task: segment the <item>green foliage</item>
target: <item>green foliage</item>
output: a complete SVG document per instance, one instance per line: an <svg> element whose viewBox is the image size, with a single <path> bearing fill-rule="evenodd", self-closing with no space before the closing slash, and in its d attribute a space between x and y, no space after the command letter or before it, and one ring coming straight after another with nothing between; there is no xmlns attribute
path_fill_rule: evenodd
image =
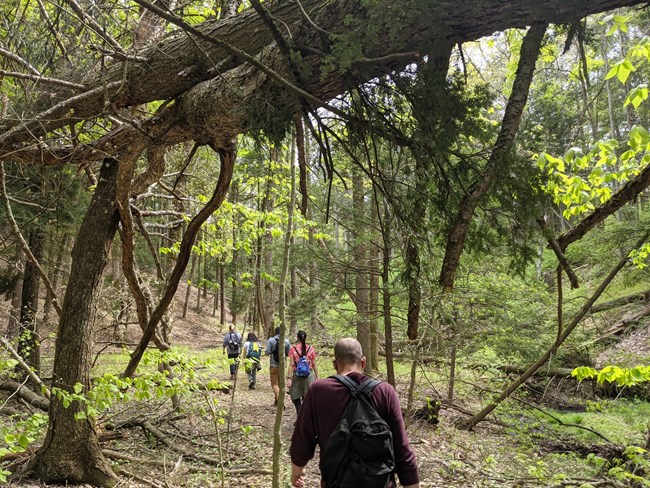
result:
<svg viewBox="0 0 650 488"><path fill-rule="evenodd" d="M0 425L0 434L4 445L0 447L0 458L9 454L25 452L28 447L43 436L48 422L48 416L43 413L35 413L24 419L19 420L15 423ZM10 471L0 468L0 483L7 483L7 477L12 474Z"/></svg>
<svg viewBox="0 0 650 488"><path fill-rule="evenodd" d="M560 158L543 152L537 157L539 168L547 173L548 181L544 188L556 204L564 206L564 216L568 218L579 216L596 208L609 200L615 188L638 175L650 162L650 135L643 125L638 124L631 127L626 141L621 142L614 139L604 139L599 141L587 152L578 147L572 147ZM641 66L647 65L650 60L650 39L645 37L630 49L625 57L614 64L606 75L605 81L615 77L623 84L627 83L629 76L641 67L633 61L641 59ZM623 106L632 105L636 110L648 97L648 87L646 82L632 88L627 95ZM629 18L617 15L611 15L602 20L603 24L613 23L606 35L611 36L618 31L627 33Z"/></svg>
<svg viewBox="0 0 650 488"><path fill-rule="evenodd" d="M586 154L579 148L575 147L568 150L562 159L542 152L538 157L538 167L546 172L549 178L544 190L550 194L556 204L565 206L564 216L568 219L574 216L579 216L596 208L609 200L612 194L612 183L623 184L638 175L650 162L650 136L642 126L634 126L630 132L627 144L629 149L619 155L620 147L618 142L614 139L600 141Z"/></svg>
<svg viewBox="0 0 650 488"><path fill-rule="evenodd" d="M571 374L580 382L586 379L596 378L596 380L599 384L612 383L622 387L624 386L631 387L645 382L650 381L650 366L638 366L631 368L622 368L617 366L609 365L599 371L591 367L583 366L574 369Z"/></svg>
<svg viewBox="0 0 650 488"><path fill-rule="evenodd" d="M204 387L209 390L219 388L221 384L215 379L216 375L215 368L223 368L223 361L210 358L199 359L196 355L187 356L174 347L164 352L154 350L145 352L142 362L143 367L169 364L170 370L146 372L131 378L124 378L109 372L95 378L89 391L84 391L83 385L77 383L71 391L56 387L52 389L52 394L57 396L66 409L74 403L80 405L79 412L75 415L77 419L96 418L116 404L137 401L160 400L178 395L188 395ZM211 378L207 381L197 374L198 370L211 373Z"/></svg>

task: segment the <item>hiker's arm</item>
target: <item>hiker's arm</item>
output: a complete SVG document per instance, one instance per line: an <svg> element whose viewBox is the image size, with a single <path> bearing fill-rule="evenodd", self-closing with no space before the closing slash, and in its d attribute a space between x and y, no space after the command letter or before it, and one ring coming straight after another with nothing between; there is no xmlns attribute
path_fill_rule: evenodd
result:
<svg viewBox="0 0 650 488"><path fill-rule="evenodd" d="M305 486L305 466L301 467L296 465L297 464L292 463L292 467L291 482L294 487L301 488Z"/></svg>

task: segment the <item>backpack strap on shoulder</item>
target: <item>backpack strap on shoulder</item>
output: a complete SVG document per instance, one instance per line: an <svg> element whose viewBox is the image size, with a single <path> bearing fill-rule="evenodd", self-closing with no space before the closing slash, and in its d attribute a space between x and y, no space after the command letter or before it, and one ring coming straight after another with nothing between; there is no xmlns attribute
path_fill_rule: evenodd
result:
<svg viewBox="0 0 650 488"><path fill-rule="evenodd" d="M370 394L374 389L377 386L381 383L381 381L374 379L369 379L362 383L359 387L359 392L365 394L370 395Z"/></svg>
<svg viewBox="0 0 650 488"><path fill-rule="evenodd" d="M357 398L362 391L362 385L360 385L346 375L336 375L330 377L337 380L348 388L353 398ZM364 386L367 382L364 382ZM372 381L377 381L375 380L369 380Z"/></svg>

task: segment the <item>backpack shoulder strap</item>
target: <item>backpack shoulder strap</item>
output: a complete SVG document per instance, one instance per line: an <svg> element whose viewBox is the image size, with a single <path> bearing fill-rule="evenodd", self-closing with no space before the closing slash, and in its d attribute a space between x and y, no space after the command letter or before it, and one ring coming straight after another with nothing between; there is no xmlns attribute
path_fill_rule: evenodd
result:
<svg viewBox="0 0 650 488"><path fill-rule="evenodd" d="M360 385L346 375L335 375L329 377L335 379L346 386L349 389L353 396L356 396L356 394L359 390Z"/></svg>
<svg viewBox="0 0 650 488"><path fill-rule="evenodd" d="M374 379L368 379L359 386L359 391L360 393L364 393L369 395L375 388L377 386L381 383L381 381Z"/></svg>

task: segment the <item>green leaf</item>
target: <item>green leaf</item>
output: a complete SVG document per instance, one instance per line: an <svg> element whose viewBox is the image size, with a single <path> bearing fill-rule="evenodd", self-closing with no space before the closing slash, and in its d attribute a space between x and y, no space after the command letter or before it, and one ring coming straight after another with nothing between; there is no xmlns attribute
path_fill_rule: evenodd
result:
<svg viewBox="0 0 650 488"><path fill-rule="evenodd" d="M611 79L612 78L617 75L618 70L620 65L616 64L609 70L605 78L605 80Z"/></svg>
<svg viewBox="0 0 650 488"><path fill-rule="evenodd" d="M628 78L631 71L625 64L621 64L618 69L616 75L619 81L623 84L626 82Z"/></svg>
<svg viewBox="0 0 650 488"><path fill-rule="evenodd" d="M23 434L19 436L18 443L21 447L26 449L28 447L30 443L30 439L24 434Z"/></svg>

